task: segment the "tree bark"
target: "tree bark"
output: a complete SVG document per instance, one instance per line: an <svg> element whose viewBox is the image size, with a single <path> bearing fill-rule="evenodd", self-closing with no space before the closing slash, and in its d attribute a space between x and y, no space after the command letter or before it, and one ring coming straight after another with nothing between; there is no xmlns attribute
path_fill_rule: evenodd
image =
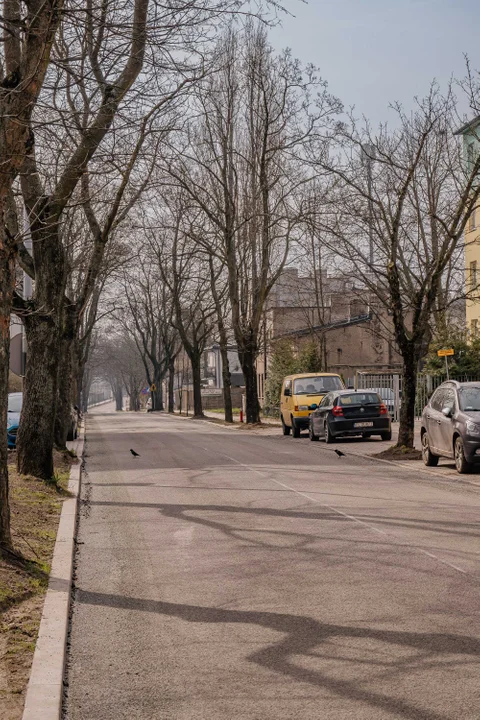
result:
<svg viewBox="0 0 480 720"><path fill-rule="evenodd" d="M72 392L72 342L62 339L60 346L61 350L58 372L58 387L55 418L54 435L55 446L59 449L66 449L66 444L71 424Z"/></svg>
<svg viewBox="0 0 480 720"><path fill-rule="evenodd" d="M33 314L25 316L24 321L28 347L27 365L24 386L24 394L20 425L17 440L17 465L19 473L49 480L53 475L53 453L55 417L58 383L58 362L60 343L58 328L52 317L43 317Z"/></svg>
<svg viewBox="0 0 480 720"><path fill-rule="evenodd" d="M58 388L55 423L54 439L56 447L60 449L66 449L66 443L71 425L71 417L73 401L73 363L75 339L78 333L77 317L73 307L66 309L63 330L60 342L60 348L58 374Z"/></svg>
<svg viewBox="0 0 480 720"><path fill-rule="evenodd" d="M225 422L233 423L233 409L231 393L231 374L229 369L228 350L226 343L221 340L220 343L220 352L222 363L223 396L224 402L224 416Z"/></svg>
<svg viewBox="0 0 480 720"><path fill-rule="evenodd" d="M400 447L404 446L410 448L414 447L415 406L417 378L417 369L418 359L413 351L403 354L402 397L400 412L400 422L397 446Z"/></svg>
<svg viewBox="0 0 480 720"><path fill-rule="evenodd" d="M10 354L10 313L12 305L15 282L15 253L7 238L4 229L0 246L0 398L7 399L8 393L9 364ZM8 415L6 402L0 402L0 546L11 550L12 544L10 525L9 492L7 432Z"/></svg>
<svg viewBox="0 0 480 720"><path fill-rule="evenodd" d="M201 393L201 354L193 353L190 358L192 370L192 374L194 411L194 417L200 418L204 417Z"/></svg>
<svg viewBox="0 0 480 720"><path fill-rule="evenodd" d="M174 413L174 390L175 368L175 360L169 362L168 390L168 413Z"/></svg>
<svg viewBox="0 0 480 720"><path fill-rule="evenodd" d="M65 268L65 255L56 212L48 203L31 225L33 244L33 256L36 270L34 299L30 302L35 311L24 316L28 351L21 422L17 442L17 465L20 473L47 479L52 478L55 413L56 409L62 332L64 328L64 306L66 277Z"/></svg>
<svg viewBox="0 0 480 720"><path fill-rule="evenodd" d="M260 407L258 397L256 365L257 351L251 344L249 347L239 349L239 358L243 373L245 382L246 408L246 422L255 424L260 422Z"/></svg>
<svg viewBox="0 0 480 720"><path fill-rule="evenodd" d="M164 367L159 365L159 366L154 368L153 380L156 390L151 392L152 406L152 411L164 411L163 392L163 385L164 373L162 369Z"/></svg>
<svg viewBox="0 0 480 720"><path fill-rule="evenodd" d="M117 385L114 390L114 394L116 406L116 411L122 411L123 409L123 388L121 384L117 384Z"/></svg>

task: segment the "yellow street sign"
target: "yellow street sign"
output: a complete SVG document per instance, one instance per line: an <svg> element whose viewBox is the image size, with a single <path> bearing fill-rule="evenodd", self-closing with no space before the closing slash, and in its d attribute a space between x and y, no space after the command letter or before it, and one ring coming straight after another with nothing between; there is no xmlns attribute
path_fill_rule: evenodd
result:
<svg viewBox="0 0 480 720"><path fill-rule="evenodd" d="M455 353L453 348L449 348L451 349L442 349L437 351L438 356L440 357L453 356Z"/></svg>
<svg viewBox="0 0 480 720"><path fill-rule="evenodd" d="M154 384L153 383L150 387L150 391L153 392L157 391L156 390L156 385Z"/></svg>

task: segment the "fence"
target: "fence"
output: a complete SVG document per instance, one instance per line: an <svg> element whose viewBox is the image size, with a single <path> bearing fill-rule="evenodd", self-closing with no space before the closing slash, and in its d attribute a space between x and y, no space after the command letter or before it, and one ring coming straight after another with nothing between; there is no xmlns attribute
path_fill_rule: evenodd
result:
<svg viewBox="0 0 480 720"><path fill-rule="evenodd" d="M399 420L402 389L402 377L397 373L371 373L357 372L354 383L355 389L371 389L380 394L390 413L394 422Z"/></svg>
<svg viewBox="0 0 480 720"><path fill-rule="evenodd" d="M368 373L358 372L355 377L355 389L373 389L381 395L391 414L394 421L399 421L402 392L402 376L396 373ZM447 379L447 375L437 375L419 374L417 381L415 408L415 418L420 418L424 408L434 391ZM478 381L476 376L460 375L462 376L450 376L450 378L461 382Z"/></svg>
<svg viewBox="0 0 480 720"><path fill-rule="evenodd" d="M112 394L110 390L101 390L96 392L91 392L88 397L88 407L104 402L108 400L113 399Z"/></svg>

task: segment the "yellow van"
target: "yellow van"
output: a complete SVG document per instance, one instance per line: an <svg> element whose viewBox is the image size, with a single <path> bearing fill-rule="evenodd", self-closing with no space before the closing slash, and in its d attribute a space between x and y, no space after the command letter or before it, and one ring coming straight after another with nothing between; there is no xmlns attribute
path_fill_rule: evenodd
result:
<svg viewBox="0 0 480 720"><path fill-rule="evenodd" d="M339 375L330 373L305 373L285 377L282 384L280 409L283 434L288 436L292 430L293 437L298 438L302 429L308 429L310 413L317 408L323 398L328 392L346 389Z"/></svg>

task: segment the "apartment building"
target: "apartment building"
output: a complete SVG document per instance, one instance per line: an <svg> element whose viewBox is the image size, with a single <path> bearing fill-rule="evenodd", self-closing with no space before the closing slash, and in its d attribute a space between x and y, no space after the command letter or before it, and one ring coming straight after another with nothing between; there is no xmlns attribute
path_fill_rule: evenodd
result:
<svg viewBox="0 0 480 720"><path fill-rule="evenodd" d="M468 219L464 235L465 253L466 309L466 324L471 340L480 337L480 327L480 207L476 207ZM458 130L455 134L463 137L464 157L467 168L471 168L480 151L480 115Z"/></svg>

